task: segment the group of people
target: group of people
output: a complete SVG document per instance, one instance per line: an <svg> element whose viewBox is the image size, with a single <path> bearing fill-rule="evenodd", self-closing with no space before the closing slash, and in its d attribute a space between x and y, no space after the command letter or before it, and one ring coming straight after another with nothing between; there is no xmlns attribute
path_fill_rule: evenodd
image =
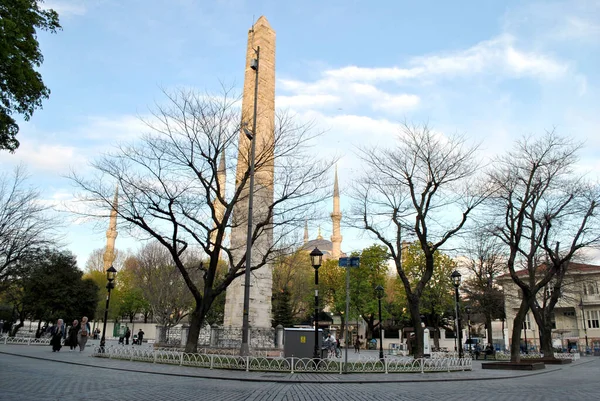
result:
<svg viewBox="0 0 600 401"><path fill-rule="evenodd" d="M484 360L485 358L486 360L488 355L493 355L494 351L492 344L487 344L485 348L482 350L479 344L478 343L475 347L474 353L475 355L475 359L477 360L482 352L483 352L484 356Z"/></svg>
<svg viewBox="0 0 600 401"><path fill-rule="evenodd" d="M67 328L62 319L58 319L57 324L51 328L51 339L50 343L53 352L59 352L62 347L64 339L64 345L69 347L71 352L79 348L80 353L84 350L89 337L92 333L88 318L84 316L81 321L74 320L71 326Z"/></svg>
<svg viewBox="0 0 600 401"><path fill-rule="evenodd" d="M131 337L131 331L129 327L126 327L126 331L119 338L119 344L129 345L129 340ZM144 333L142 329L140 328L137 334L138 335L133 335L132 345L141 345L143 340Z"/></svg>

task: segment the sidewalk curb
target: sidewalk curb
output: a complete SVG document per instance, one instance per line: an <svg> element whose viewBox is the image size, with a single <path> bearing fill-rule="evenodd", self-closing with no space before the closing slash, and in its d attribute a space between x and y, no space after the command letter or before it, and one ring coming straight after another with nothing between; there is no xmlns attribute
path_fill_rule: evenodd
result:
<svg viewBox="0 0 600 401"><path fill-rule="evenodd" d="M221 377L208 375L184 373L162 372L143 370L134 370L116 367L101 366L93 364L86 364L78 362L56 360L52 359L9 352L2 350L0 354L4 354L13 356L73 365L84 366L90 368L96 368L156 375L205 379L246 382L262 382L288 384L298 384L302 383L315 384L332 384L332 380L320 379L304 379L300 376L305 373L294 373L296 378L292 379L276 378L248 377ZM337 384L374 384L397 383L415 383L438 382L480 381L493 380L500 380L520 378L535 376L563 370L565 367L558 367L553 369L534 372L526 374L497 377L485 377L453 378L435 379L437 378L426 379L368 380L363 378L354 380L340 380L334 382ZM396 375L421 375L421 373L396 373ZM261 372L258 374L276 374L279 372ZM594 361L587 361L579 364L586 364ZM427 373L427 375L435 375L435 373ZM140 366L145 363L139 362ZM234 369L230 372L236 372ZM351 375L343 375L347 377Z"/></svg>

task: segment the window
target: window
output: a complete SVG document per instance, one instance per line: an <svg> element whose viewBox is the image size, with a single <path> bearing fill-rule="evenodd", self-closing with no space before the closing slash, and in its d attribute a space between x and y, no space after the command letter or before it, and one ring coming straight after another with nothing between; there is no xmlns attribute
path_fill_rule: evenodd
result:
<svg viewBox="0 0 600 401"><path fill-rule="evenodd" d="M593 283L590 283L588 286L588 294L591 295L597 294L597 292L594 287L595 287Z"/></svg>
<svg viewBox="0 0 600 401"><path fill-rule="evenodd" d="M589 311L586 311L588 328L600 328L600 312L597 310L593 310Z"/></svg>
<svg viewBox="0 0 600 401"><path fill-rule="evenodd" d="M563 313L565 315L563 316L571 317L575 317L575 312L573 311L567 311Z"/></svg>
<svg viewBox="0 0 600 401"><path fill-rule="evenodd" d="M531 322L529 318L529 313L527 313L525 317L525 321L523 323L523 329L531 330Z"/></svg>

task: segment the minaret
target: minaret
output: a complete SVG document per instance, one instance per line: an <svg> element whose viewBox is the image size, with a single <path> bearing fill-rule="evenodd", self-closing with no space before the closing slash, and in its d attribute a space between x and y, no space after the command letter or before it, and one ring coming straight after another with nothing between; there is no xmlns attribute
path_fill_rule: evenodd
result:
<svg viewBox="0 0 600 401"><path fill-rule="evenodd" d="M340 224L342 216L340 209L340 202L337 171L337 167L336 165L334 182L333 203L333 211L331 214L332 222L332 226L333 226L331 239L332 245L332 258L337 259L341 256L341 247L342 237L340 231Z"/></svg>
<svg viewBox="0 0 600 401"><path fill-rule="evenodd" d="M111 267L115 259L115 243L117 235L117 221L118 199L118 185L116 188L110 215L110 219L109 228L106 233L107 240L106 247L103 257L103 268L105 272Z"/></svg>
<svg viewBox="0 0 600 401"><path fill-rule="evenodd" d="M217 181L219 196L223 199L225 198L226 180L226 161L225 152L224 149L221 153L220 159L217 171ZM211 241L214 245L216 238L217 233L216 228L217 224L223 224L222 220L225 212L225 207L216 195L213 204L213 208L214 206L216 220L213 225L214 230L211 235Z"/></svg>
<svg viewBox="0 0 600 401"><path fill-rule="evenodd" d="M273 202L274 190L273 186L274 176L273 151L275 118L275 32L265 17L261 16L249 31L247 46L241 122L246 127L253 127L256 70L253 61L257 56L256 50L259 50L258 73L256 133L254 132L256 163L260 166L255 172L253 207L253 226L267 218L269 208ZM272 266L266 265L252 272L250 286L250 303L248 313L251 328L271 328ZM233 226L231 231L230 244L235 264L244 256L246 249L248 206L248 186L241 191L241 196L233 211ZM224 311L224 326L242 327L244 299L244 275L233 280L226 292L226 301ZM272 227L267 225L252 245L251 267L256 265L272 247L273 241ZM236 188L239 184L240 179L248 170L249 166L251 142L241 129L240 133L236 177Z"/></svg>
<svg viewBox="0 0 600 401"><path fill-rule="evenodd" d="M305 220L304 235L304 244L305 244L309 241L309 237L308 226L307 220Z"/></svg>

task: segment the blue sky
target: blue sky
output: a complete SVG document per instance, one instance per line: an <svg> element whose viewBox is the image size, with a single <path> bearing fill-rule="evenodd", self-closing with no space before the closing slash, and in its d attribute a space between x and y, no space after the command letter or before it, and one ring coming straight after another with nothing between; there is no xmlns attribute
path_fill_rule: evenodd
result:
<svg viewBox="0 0 600 401"><path fill-rule="evenodd" d="M47 0L45 4L59 11L63 31L53 35L42 33L39 37L45 61L40 71L53 94L29 122L21 124L20 147L14 155L4 153L0 159L0 168L6 172L19 162L25 164L46 201L56 203L71 201L74 190L65 176L71 167L84 172L89 162L119 141L133 139L144 131L138 117L146 114L153 103L161 98L161 88L192 87L202 90L217 90L220 81L242 88L247 34L253 20L264 14L277 33L277 107L291 109L302 119L314 120L317 129L326 131L320 142L321 152L341 154L339 173L341 190L358 170L352 151L360 145L393 143L399 120L428 121L439 132L459 132L482 144L480 156L488 159L509 147L514 139L556 127L558 132L586 142L579 170L597 177L600 170L600 68L600 1L452 1L342 1L142 0ZM106 226L74 220L65 230L66 245L78 256L81 268L92 250L104 246ZM344 251L358 249L373 242L344 229ZM135 249L135 242L120 232L116 247ZM331 228L329 222L322 227L324 236L329 237Z"/></svg>

